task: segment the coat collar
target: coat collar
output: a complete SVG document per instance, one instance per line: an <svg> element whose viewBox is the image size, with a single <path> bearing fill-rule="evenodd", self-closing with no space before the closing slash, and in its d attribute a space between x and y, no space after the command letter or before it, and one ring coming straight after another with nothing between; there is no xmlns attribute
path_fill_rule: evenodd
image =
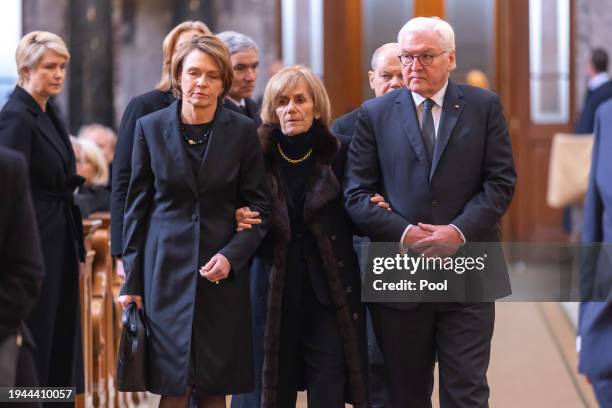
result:
<svg viewBox="0 0 612 408"><path fill-rule="evenodd" d="M48 142L56 151L61 158L66 169L70 170L73 157L72 148L68 138L68 134L57 114L51 100L47 101L46 111L44 112L34 98L28 92L18 85L16 85L9 99L14 99L23 105L27 111L31 113L34 119L35 125L38 130ZM46 113L51 122L56 129L49 129L49 122L41 115ZM56 138L56 133L60 135L60 139Z"/></svg>
<svg viewBox="0 0 612 408"><path fill-rule="evenodd" d="M340 142L337 137L330 132L327 127L315 122L315 136L313 150L313 156L316 161L311 175L308 180L306 188L304 204L304 219L307 224L316 222L319 212L323 207L341 196L341 187L331 167L332 162L340 148ZM281 176L279 159L275 149L280 129L269 124L264 124L259 128L258 132L266 167L269 188L278 205L286 207L288 203L284 197L288 197L285 185ZM288 225L288 220L284 220L283 225Z"/></svg>
<svg viewBox="0 0 612 408"><path fill-rule="evenodd" d="M195 196L199 196L199 190L203 189L208 181L207 174L211 174L207 169L214 164L210 157L223 157L223 140L226 140L227 127L230 123L230 115L225 108L219 104L215 113L213 120L213 127L204 158L198 172L197 179L193 172L188 156L185 143L183 142L180 128L181 124L179 117L179 112L181 101L176 99L163 113L163 120L164 124L162 133L168 147L169 152L181 174L185 182Z"/></svg>

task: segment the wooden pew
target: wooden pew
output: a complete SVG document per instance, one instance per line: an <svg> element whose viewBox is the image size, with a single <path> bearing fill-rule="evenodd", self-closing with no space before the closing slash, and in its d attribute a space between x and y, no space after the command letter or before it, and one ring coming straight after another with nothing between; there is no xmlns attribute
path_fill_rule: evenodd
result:
<svg viewBox="0 0 612 408"><path fill-rule="evenodd" d="M91 316L91 308L93 264L95 253L93 249L93 234L101 225L101 221L89 220L84 220L83 224L86 258L79 281L80 289L81 323L83 347L84 377L84 393L76 395L76 408L93 407L92 381L93 373L92 325Z"/></svg>
<svg viewBox="0 0 612 408"><path fill-rule="evenodd" d="M111 286L113 271L112 258L110 254L110 215L106 213L94 213L88 218L101 222L101 227L96 230L93 235L93 245L95 252L92 281L92 315L93 337L93 369L93 391L94 405L100 407L115 407L115 365L116 354L114 344L115 331L113 306L114 300Z"/></svg>
<svg viewBox="0 0 612 408"><path fill-rule="evenodd" d="M93 296L92 302L94 311L93 320L94 332L99 333L93 340L97 358L94 362L94 366L100 374L100 382L94 381L94 390L98 392L97 399L94 391L94 406L122 407L134 407L146 403L147 397L146 393L125 393L116 391L116 363L122 327L122 309L118 301L119 294L123 280L116 271L116 263L110 254L110 213L95 213L90 215L90 219L102 221L102 227L96 231L93 238L96 255L94 263Z"/></svg>

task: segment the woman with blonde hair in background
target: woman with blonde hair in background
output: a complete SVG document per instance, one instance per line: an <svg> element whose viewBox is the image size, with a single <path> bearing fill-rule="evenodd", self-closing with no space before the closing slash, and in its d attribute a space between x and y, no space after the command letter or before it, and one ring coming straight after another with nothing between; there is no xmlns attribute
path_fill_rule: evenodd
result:
<svg viewBox="0 0 612 408"><path fill-rule="evenodd" d="M35 31L25 35L19 42L16 52L16 61L19 78L16 86L0 114L0 145L20 151L28 159L30 183L46 273L39 302L26 321L36 343L35 358L40 384L45 387L76 386L78 391L83 389L83 369L80 324L79 279L79 264L84 258L81 215L73 200L73 191L84 181L76 172L76 160L65 128L50 100L61 92L65 81L66 69L70 55L63 40L51 32Z"/></svg>
<svg viewBox="0 0 612 408"><path fill-rule="evenodd" d="M85 179L84 185L79 187L75 195L75 201L81 210L84 218L95 212L105 212L109 211L110 205L110 193L106 187L109 179L108 166L103 152L100 147L93 142L87 139L71 138L77 159L77 173Z"/></svg>
<svg viewBox="0 0 612 408"><path fill-rule="evenodd" d="M211 34L210 30L202 21L185 21L172 29L165 38L162 45L163 57L161 78L155 90L143 94L132 99L126 107L119 127L118 138L113 163L111 206L111 252L113 256L120 257L123 249L122 238L124 215L124 209L131 172L131 163L135 126L138 119L150 113L166 108L175 101L171 87L171 62L179 47L196 35Z"/></svg>

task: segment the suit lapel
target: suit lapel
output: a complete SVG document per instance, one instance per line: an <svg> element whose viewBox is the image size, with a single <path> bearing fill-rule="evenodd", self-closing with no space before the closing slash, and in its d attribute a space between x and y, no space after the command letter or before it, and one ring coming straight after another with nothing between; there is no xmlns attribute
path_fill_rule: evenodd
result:
<svg viewBox="0 0 612 408"><path fill-rule="evenodd" d="M434 151L433 160L430 176L430 181L433 176L460 116L463 110L465 103L462 98L463 96L460 90L450 79L448 85L445 95L443 104L441 117L437 134L437 138Z"/></svg>
<svg viewBox="0 0 612 408"><path fill-rule="evenodd" d="M56 135L67 138L67 136L62 134L62 131L66 132L61 125L57 130L49 127L54 122L58 122L51 102L47 102L47 115L51 122L45 120L44 112L30 94L19 86L16 86L10 98L15 98L25 105L26 109L32 113L34 117L35 125L37 129L54 149L62 159L65 168L68 168L69 162L69 153L71 146L59 139Z"/></svg>
<svg viewBox="0 0 612 408"><path fill-rule="evenodd" d="M190 163L180 132L180 125L178 117L178 101L175 101L169 108L166 114L165 125L162 133L170 155L174 161L188 187L197 197L198 191L192 169L187 163Z"/></svg>
<svg viewBox="0 0 612 408"><path fill-rule="evenodd" d="M429 162L425 146L422 139L421 132L415 106L410 91L404 88L399 93L396 99L395 112L396 117L411 143L419 160L428 166Z"/></svg>

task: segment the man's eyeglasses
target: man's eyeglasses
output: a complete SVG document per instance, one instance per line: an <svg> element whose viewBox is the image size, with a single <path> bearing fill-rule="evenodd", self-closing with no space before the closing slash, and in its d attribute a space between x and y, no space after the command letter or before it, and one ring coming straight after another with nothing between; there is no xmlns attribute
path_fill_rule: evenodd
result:
<svg viewBox="0 0 612 408"><path fill-rule="evenodd" d="M408 54L399 54L400 63L405 66L412 65L417 58L422 66L428 66L432 64L435 58L449 51L442 51L441 53L435 54L412 55Z"/></svg>

